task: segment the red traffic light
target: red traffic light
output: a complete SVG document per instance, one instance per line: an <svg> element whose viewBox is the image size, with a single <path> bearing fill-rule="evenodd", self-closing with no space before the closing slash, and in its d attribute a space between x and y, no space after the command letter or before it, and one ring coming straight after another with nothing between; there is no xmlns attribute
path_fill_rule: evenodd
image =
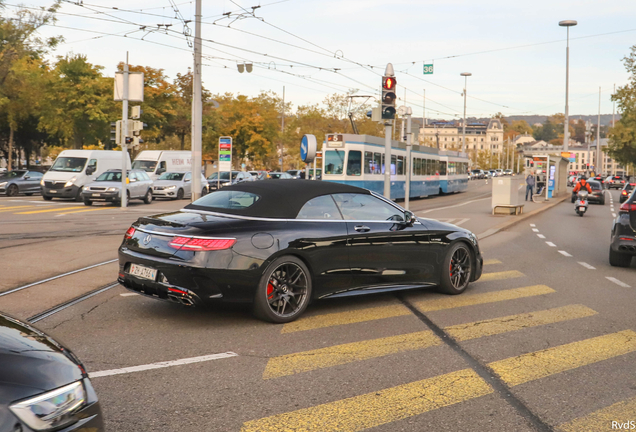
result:
<svg viewBox="0 0 636 432"><path fill-rule="evenodd" d="M387 76L383 77L382 85L383 89L390 90L394 90L396 85L396 79L393 77L385 77Z"/></svg>

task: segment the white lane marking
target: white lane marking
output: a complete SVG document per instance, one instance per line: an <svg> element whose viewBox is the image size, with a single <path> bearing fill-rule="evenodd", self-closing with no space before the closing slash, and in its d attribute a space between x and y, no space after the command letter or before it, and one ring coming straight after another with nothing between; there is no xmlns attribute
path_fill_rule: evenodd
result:
<svg viewBox="0 0 636 432"><path fill-rule="evenodd" d="M534 224L529 224L531 228L532 227L536 227L536 225Z"/></svg>
<svg viewBox="0 0 636 432"><path fill-rule="evenodd" d="M451 206L441 207L419 212L419 214L425 214L430 212L435 211L462 206L467 205L471 203L484 200L491 199L490 195L489 197L474 200L468 201L467 202Z"/></svg>
<svg viewBox="0 0 636 432"><path fill-rule="evenodd" d="M605 278L616 284L622 287L629 288L631 286L615 278L611 277L607 277Z"/></svg>
<svg viewBox="0 0 636 432"><path fill-rule="evenodd" d="M578 262L579 264L588 269L595 270L596 268L589 264L585 262Z"/></svg>
<svg viewBox="0 0 636 432"><path fill-rule="evenodd" d="M558 252L563 255L567 257L571 257L573 256L565 251L559 250Z"/></svg>
<svg viewBox="0 0 636 432"><path fill-rule="evenodd" d="M203 362L238 356L239 355L233 352L227 352L223 353L182 359L178 360L161 362L138 366L94 372L89 373L90 379L101 377L138 372L143 371L187 364Z"/></svg>
<svg viewBox="0 0 636 432"><path fill-rule="evenodd" d="M452 219L447 219L443 221L446 223L452 224L454 220L455 222L456 218L450 218Z"/></svg>
<svg viewBox="0 0 636 432"><path fill-rule="evenodd" d="M542 239L545 239L546 238L545 235L539 234L537 234L538 237Z"/></svg>
<svg viewBox="0 0 636 432"><path fill-rule="evenodd" d="M555 247L557 246L553 243L551 242L547 242L546 240L546 244L551 247Z"/></svg>
<svg viewBox="0 0 636 432"><path fill-rule="evenodd" d="M464 218L466 219L462 219L455 223L454 225L458 226L468 221L469 220L471 219L469 218Z"/></svg>
<svg viewBox="0 0 636 432"><path fill-rule="evenodd" d="M535 232L539 232L539 230L535 228L533 228L532 231Z"/></svg>
<svg viewBox="0 0 636 432"><path fill-rule="evenodd" d="M615 219L616 218L616 214L614 213L612 213L612 215Z"/></svg>
<svg viewBox="0 0 636 432"><path fill-rule="evenodd" d="M134 293L123 293L119 295L123 297L133 296L137 296L140 294Z"/></svg>

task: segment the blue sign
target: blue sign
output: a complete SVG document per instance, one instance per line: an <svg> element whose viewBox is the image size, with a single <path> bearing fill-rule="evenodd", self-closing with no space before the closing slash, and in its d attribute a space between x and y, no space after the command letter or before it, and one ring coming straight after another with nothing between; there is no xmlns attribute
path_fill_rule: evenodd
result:
<svg viewBox="0 0 636 432"><path fill-rule="evenodd" d="M314 159L316 154L317 146L317 142L315 136L310 134L305 134L301 140L300 151L300 155L302 160L307 163L311 163Z"/></svg>

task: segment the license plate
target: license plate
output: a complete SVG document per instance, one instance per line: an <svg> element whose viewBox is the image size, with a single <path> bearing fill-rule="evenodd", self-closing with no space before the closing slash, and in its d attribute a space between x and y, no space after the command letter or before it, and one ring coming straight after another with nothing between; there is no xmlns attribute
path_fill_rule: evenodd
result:
<svg viewBox="0 0 636 432"><path fill-rule="evenodd" d="M585 211L585 207L579 207L580 212L581 211Z"/></svg>
<svg viewBox="0 0 636 432"><path fill-rule="evenodd" d="M99 197L102 195L98 193L94 193L93 192L92 197Z"/></svg>
<svg viewBox="0 0 636 432"><path fill-rule="evenodd" d="M142 278L154 281L156 278L157 270L143 266L135 264L131 264L129 274Z"/></svg>
<svg viewBox="0 0 636 432"><path fill-rule="evenodd" d="M49 193L55 193L58 191L54 190L49 190Z"/></svg>

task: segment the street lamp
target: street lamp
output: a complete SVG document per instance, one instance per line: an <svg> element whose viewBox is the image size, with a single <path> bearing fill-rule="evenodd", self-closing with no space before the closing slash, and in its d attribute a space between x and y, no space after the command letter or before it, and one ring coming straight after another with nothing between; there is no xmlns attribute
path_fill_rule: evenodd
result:
<svg viewBox="0 0 636 432"><path fill-rule="evenodd" d="M566 58L566 98L565 111L564 134L564 151L569 151L569 107L568 103L569 85L569 27L577 25L577 21L573 20L564 20L559 22L559 26L566 27L567 29L567 35Z"/></svg>
<svg viewBox="0 0 636 432"><path fill-rule="evenodd" d="M466 72L464 72L459 75L466 77L465 78L465 84L463 93L464 99L464 106L463 127L463 131L462 150L465 154L466 138L466 97L467 77L472 75L473 74Z"/></svg>

